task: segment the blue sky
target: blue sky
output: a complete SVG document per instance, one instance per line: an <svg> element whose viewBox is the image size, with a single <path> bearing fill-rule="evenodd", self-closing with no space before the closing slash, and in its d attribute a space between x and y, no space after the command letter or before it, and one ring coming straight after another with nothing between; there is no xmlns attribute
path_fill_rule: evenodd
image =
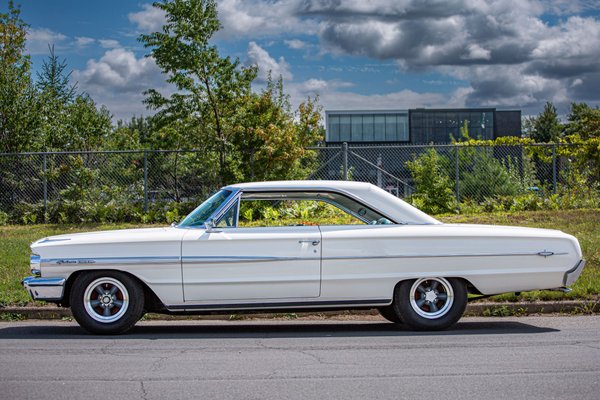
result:
<svg viewBox="0 0 600 400"><path fill-rule="evenodd" d="M501 108L521 108L525 114L538 114L546 101L553 101L564 114L570 101L584 101L594 105L600 104L600 1L476 0L417 1L349 0L219 0L218 7L223 28L214 39L222 53L238 57L245 64L257 64L261 71L255 87L260 88L268 71L283 77L286 90L295 105L307 96L318 94L325 109L398 109L420 107L494 106ZM137 40L139 34L160 28L165 17L147 2L120 0L86 1L48 0L21 0L22 18L30 25L28 45L36 72L48 53L47 46L52 43L58 56L67 60L74 80L99 103L106 105L117 119L148 113L141 102L143 90L153 87L168 91L160 71ZM6 1L2 0L1 10L6 10Z"/></svg>

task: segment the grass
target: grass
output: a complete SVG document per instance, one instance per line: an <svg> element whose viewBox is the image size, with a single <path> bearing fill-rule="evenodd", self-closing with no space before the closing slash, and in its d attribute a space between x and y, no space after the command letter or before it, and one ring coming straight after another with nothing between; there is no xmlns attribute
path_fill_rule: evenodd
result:
<svg viewBox="0 0 600 400"><path fill-rule="evenodd" d="M524 301L567 299L597 299L600 292L600 208L591 210L569 210L501 213L468 215L445 215L437 217L445 223L465 223L511 225L558 229L576 236L580 242L587 264L580 278L573 287L573 292L567 294L547 291L525 292L518 296L511 294L496 296L492 300L505 301ZM29 296L21 286L20 281L23 277L29 275L29 243L47 236L84 231L118 229L139 227L139 224L87 224L85 225L31 225L27 226L17 225L0 226L0 305L23 305L31 303Z"/></svg>

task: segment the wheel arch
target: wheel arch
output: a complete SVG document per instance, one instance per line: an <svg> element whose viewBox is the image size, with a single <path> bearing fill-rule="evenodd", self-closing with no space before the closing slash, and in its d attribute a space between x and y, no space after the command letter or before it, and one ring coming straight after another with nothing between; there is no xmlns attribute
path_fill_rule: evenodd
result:
<svg viewBox="0 0 600 400"><path fill-rule="evenodd" d="M462 281L466 286L468 294L474 294L481 295L482 293L466 278L461 276L445 275L440 276L447 279L457 279ZM392 303L398 289L402 282L413 280L421 278L422 277L415 277L417 278L403 279L397 282L394 287L392 295Z"/></svg>
<svg viewBox="0 0 600 400"><path fill-rule="evenodd" d="M118 272L128 276L140 284L144 291L144 308L146 312L159 311L166 309L164 304L147 284L137 276L129 272L118 269L87 269L83 270L79 270L74 272L67 278L63 295L63 299L58 303L63 307L70 307L70 295L74 283L78 278L80 276L87 273L96 272Z"/></svg>

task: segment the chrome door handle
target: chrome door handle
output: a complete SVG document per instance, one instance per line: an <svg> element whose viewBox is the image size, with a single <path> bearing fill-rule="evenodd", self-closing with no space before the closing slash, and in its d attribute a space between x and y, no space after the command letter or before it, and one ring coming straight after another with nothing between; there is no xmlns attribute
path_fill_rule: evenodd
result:
<svg viewBox="0 0 600 400"><path fill-rule="evenodd" d="M299 243L310 243L314 246L317 246L320 242L320 240L299 240Z"/></svg>

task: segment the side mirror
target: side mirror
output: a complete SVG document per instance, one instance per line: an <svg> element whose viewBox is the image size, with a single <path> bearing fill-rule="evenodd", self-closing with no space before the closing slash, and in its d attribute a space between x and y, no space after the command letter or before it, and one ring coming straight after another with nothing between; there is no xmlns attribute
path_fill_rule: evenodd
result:
<svg viewBox="0 0 600 400"><path fill-rule="evenodd" d="M213 218L204 223L204 227L205 227L207 233L215 232L219 232L215 230L216 224L217 226L217 221Z"/></svg>

